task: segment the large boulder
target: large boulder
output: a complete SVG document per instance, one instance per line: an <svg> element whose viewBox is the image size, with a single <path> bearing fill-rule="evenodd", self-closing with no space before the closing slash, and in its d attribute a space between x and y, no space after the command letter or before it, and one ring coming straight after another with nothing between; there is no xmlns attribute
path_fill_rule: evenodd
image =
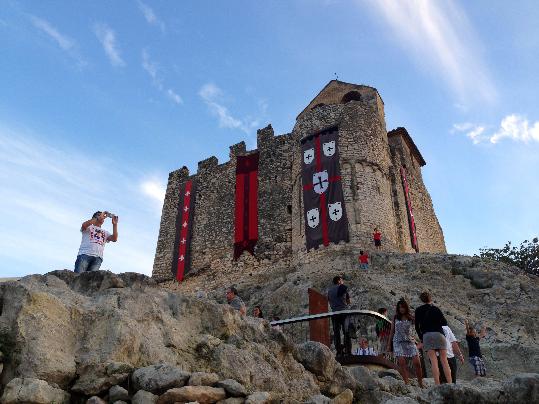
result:
<svg viewBox="0 0 539 404"><path fill-rule="evenodd" d="M70 395L66 392L50 385L45 381L32 378L15 378L6 385L0 401L4 404L29 403L34 404L51 404L49 403L66 404L70 402Z"/></svg>
<svg viewBox="0 0 539 404"><path fill-rule="evenodd" d="M172 388L184 386L189 379L190 373L186 372L182 369L168 364L159 364L138 369L133 373L131 378L134 390L143 390L158 394Z"/></svg>
<svg viewBox="0 0 539 404"><path fill-rule="evenodd" d="M183 386L185 387L171 389L159 397L156 404L172 404L178 402L198 402L202 404L215 403L226 398L226 393L224 389L207 386Z"/></svg>
<svg viewBox="0 0 539 404"><path fill-rule="evenodd" d="M199 372L195 372L191 374L189 379L188 384L194 386L201 386L199 385L208 386L212 386L216 384L219 380L219 375L215 373Z"/></svg>
<svg viewBox="0 0 539 404"><path fill-rule="evenodd" d="M232 396L233 397L243 397L247 395L247 392L244 386L239 383L235 380L231 379L227 379L218 382L216 386L224 388L228 395Z"/></svg>
<svg viewBox="0 0 539 404"><path fill-rule="evenodd" d="M518 374L503 383L502 387L505 394L505 396L509 403L539 403L539 374L535 373L526 373L522 374Z"/></svg>
<svg viewBox="0 0 539 404"><path fill-rule="evenodd" d="M310 341L297 345L294 354L295 359L299 362L308 370L317 376L322 377L320 378L331 380L339 364L335 359L334 353L325 345L318 342Z"/></svg>
<svg viewBox="0 0 539 404"><path fill-rule="evenodd" d="M143 390L138 390L133 396L131 400L131 404L155 404L157 401L159 397L158 396L151 393Z"/></svg>
<svg viewBox="0 0 539 404"><path fill-rule="evenodd" d="M113 402L120 401L128 401L129 399L129 392L124 388L120 386L116 385L112 387L111 387L109 391L109 401Z"/></svg>

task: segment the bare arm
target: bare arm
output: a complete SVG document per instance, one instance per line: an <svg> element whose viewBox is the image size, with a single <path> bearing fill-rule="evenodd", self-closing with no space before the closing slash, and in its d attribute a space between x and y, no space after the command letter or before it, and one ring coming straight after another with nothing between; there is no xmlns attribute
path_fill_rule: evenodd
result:
<svg viewBox="0 0 539 404"><path fill-rule="evenodd" d="M246 306L244 305L242 305L239 311L241 316L246 316Z"/></svg>
<svg viewBox="0 0 539 404"><path fill-rule="evenodd" d="M454 341L451 343L454 354L458 357L461 363L464 363L464 357L459 345L457 341Z"/></svg>
<svg viewBox="0 0 539 404"><path fill-rule="evenodd" d="M394 319L391 323L391 328L389 338L389 344L388 342L389 347L389 351L391 352L393 351L392 346L393 337L395 332L394 321Z"/></svg>
<svg viewBox="0 0 539 404"><path fill-rule="evenodd" d="M486 326L483 326L480 333L479 338L481 338L481 339L486 337L487 333L487 331Z"/></svg>
<svg viewBox="0 0 539 404"><path fill-rule="evenodd" d="M97 219L93 218L91 219L86 221L82 223L81 228L81 232L85 231L90 225L96 225L97 223Z"/></svg>
<svg viewBox="0 0 539 404"><path fill-rule="evenodd" d="M116 242L118 238L118 228L117 230L118 224L118 216L114 216L112 219L113 229L113 234L108 237L107 240L109 241Z"/></svg>

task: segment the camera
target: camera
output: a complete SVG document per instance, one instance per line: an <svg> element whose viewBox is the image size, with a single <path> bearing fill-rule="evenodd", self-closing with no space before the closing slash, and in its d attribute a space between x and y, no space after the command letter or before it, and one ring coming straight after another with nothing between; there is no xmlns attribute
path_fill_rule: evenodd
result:
<svg viewBox="0 0 539 404"><path fill-rule="evenodd" d="M106 212L105 216L109 218L112 218L116 216L116 215L110 212Z"/></svg>

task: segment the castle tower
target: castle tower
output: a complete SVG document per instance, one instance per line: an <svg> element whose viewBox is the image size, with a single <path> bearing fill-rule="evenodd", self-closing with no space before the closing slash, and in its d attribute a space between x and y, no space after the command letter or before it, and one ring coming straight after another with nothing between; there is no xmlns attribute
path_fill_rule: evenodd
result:
<svg viewBox="0 0 539 404"><path fill-rule="evenodd" d="M257 150L247 150L244 142L230 147L230 160L221 164L213 156L199 163L197 173L190 175L186 167L169 174L152 276L159 281L173 279L179 230L177 224L181 215L181 190L188 181L196 182L190 251L191 261L191 273L268 270L276 265L287 266L319 259L327 251L342 251L354 256L362 249L372 250L372 234L375 226L383 232L383 250L399 252L445 252L443 233L435 214L430 197L422 179L421 168L426 163L405 128L399 128L388 133L385 124L383 101L375 88L331 80L298 116L292 133L275 137L271 125L257 132ZM350 240L307 252L305 245L305 225L301 179L302 157L300 142L305 137L329 128L337 128L340 159L341 180L349 228ZM258 224L258 238L253 255L244 252L237 261L233 259L235 216L236 163L239 156L249 156L258 153Z"/></svg>
<svg viewBox="0 0 539 404"><path fill-rule="evenodd" d="M384 248L390 251L400 250L399 245L392 196L390 169L392 165L384 117L383 102L376 89L367 86L355 85L333 80L313 99L309 105L298 117L292 134L296 148L302 138L312 133L331 127L337 127L339 135L340 160L343 190L350 229L350 245L361 249L371 249L373 228L377 227L383 232ZM301 185L297 179L294 183L293 202L293 252L300 252L305 244L303 209L299 189ZM294 154L294 160L292 174L294 179L299 178L301 170L301 156L298 148ZM329 248L339 248L337 245Z"/></svg>

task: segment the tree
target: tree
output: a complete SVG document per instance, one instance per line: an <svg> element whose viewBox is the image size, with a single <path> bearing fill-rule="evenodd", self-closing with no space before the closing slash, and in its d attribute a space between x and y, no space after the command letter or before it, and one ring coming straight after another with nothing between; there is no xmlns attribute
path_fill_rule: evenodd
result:
<svg viewBox="0 0 539 404"><path fill-rule="evenodd" d="M523 270L528 273L535 275L539 275L539 238L536 237L530 241L528 240L523 241L519 247L513 246L510 241L502 248L483 248L479 250L479 256L482 258L487 258L513 265Z"/></svg>

